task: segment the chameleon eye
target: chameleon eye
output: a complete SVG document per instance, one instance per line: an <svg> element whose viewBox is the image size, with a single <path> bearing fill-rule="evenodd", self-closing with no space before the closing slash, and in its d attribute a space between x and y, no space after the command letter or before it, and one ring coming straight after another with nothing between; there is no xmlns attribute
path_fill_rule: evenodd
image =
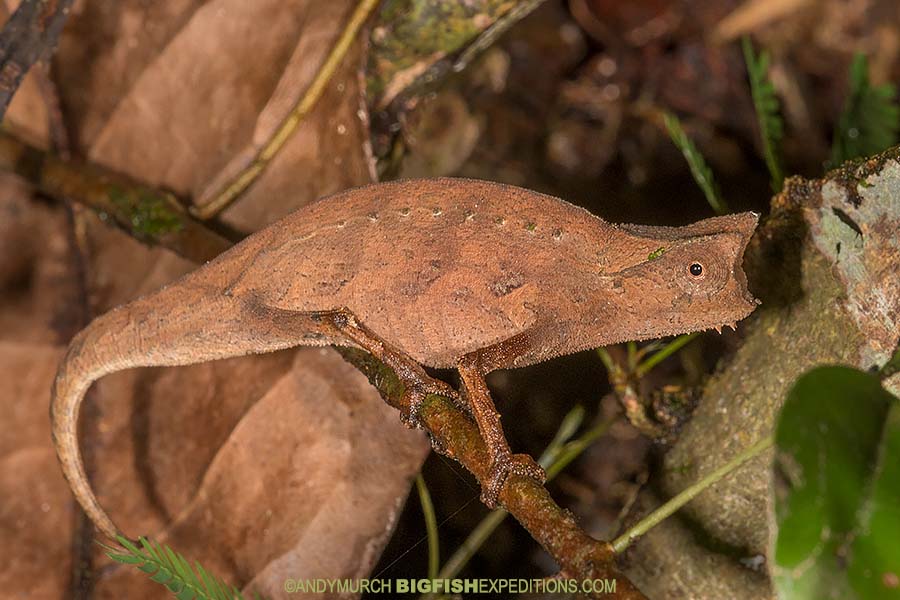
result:
<svg viewBox="0 0 900 600"><path fill-rule="evenodd" d="M695 262L689 266L689 271L691 275L697 277L701 276L703 272L703 268L701 264Z"/></svg>

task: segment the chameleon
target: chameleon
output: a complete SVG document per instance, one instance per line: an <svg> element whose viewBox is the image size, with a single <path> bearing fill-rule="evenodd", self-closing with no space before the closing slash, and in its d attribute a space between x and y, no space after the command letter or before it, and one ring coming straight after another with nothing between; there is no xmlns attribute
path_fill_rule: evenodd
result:
<svg viewBox="0 0 900 600"><path fill-rule="evenodd" d="M98 501L88 481L78 447L77 426L80 405L91 383L108 374L128 368L183 365L301 346L335 345L362 348L394 370L404 387L404 422L415 427L419 405L433 392L452 398L474 418L490 452L491 470L482 487L482 501L493 507L509 472L543 480L544 472L529 455L511 453L484 377L492 371L526 366L566 354L625 341L649 339L731 325L748 316L759 302L750 294L742 267L743 255L760 216L751 212L709 218L680 228L609 223L562 199L505 184L455 178L438 178L373 184L335 194L304 207L248 237L209 262L159 290L100 315L72 339L52 385L50 409L53 441L63 472L78 502L101 533L114 538L119 531ZM424 367L457 369L460 391L428 374Z"/></svg>

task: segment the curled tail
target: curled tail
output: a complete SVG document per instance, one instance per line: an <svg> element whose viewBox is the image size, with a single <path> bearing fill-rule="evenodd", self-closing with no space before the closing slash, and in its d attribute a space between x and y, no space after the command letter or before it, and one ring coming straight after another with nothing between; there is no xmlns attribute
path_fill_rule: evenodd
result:
<svg viewBox="0 0 900 600"><path fill-rule="evenodd" d="M95 320L74 338L59 368L51 390L50 413L53 443L64 474L77 500L96 527L108 537L115 539L118 530L100 505L88 481L78 444L77 427L81 403L88 389L93 382L103 376L126 367L120 364L126 357L116 356L116 344L103 345L96 343L115 331L126 332L119 325L128 326L124 309L118 309Z"/></svg>
<svg viewBox="0 0 900 600"><path fill-rule="evenodd" d="M302 322L298 323L299 330L274 323L246 303L226 294L222 283L201 275L201 270L156 293L115 309L97 318L74 338L60 366L52 388L50 410L53 440L63 472L77 500L92 521L102 533L115 540L118 529L100 505L88 481L78 444L77 427L80 406L87 391L93 382L108 374L133 367L182 365L276 350L304 343Z"/></svg>

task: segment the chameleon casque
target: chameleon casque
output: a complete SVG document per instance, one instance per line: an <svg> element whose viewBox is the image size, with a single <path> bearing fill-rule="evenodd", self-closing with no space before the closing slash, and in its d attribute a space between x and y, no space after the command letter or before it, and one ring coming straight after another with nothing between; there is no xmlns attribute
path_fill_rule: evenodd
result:
<svg viewBox="0 0 900 600"><path fill-rule="evenodd" d="M758 303L748 292L742 265L743 254L759 218L754 212L711 218L681 228L610 224L563 200L520 188L474 180L442 178L377 184L342 192L306 206L249 237L204 266L156 292L101 315L73 339L54 382L50 409L54 442L65 475L79 503L102 533L114 537L118 531L98 502L86 478L76 435L80 403L92 382L112 372L135 367L182 365L306 345L342 345L363 348L394 369L403 383L412 408L403 420L416 424L416 408L429 392L454 397L473 415L492 455L492 469L481 498L492 506L509 472L542 478L542 470L528 455L511 454L483 376L491 370L524 366L585 349L730 325L750 314ZM458 368L461 394L427 374L422 366Z"/></svg>

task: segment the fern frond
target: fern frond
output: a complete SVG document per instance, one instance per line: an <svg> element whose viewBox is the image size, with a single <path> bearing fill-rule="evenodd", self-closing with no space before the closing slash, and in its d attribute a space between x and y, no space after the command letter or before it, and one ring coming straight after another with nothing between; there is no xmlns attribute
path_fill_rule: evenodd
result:
<svg viewBox="0 0 900 600"><path fill-rule="evenodd" d="M879 153L896 143L900 129L900 110L896 103L897 90L894 85L888 84L873 87L869 80L867 57L861 53L856 53L850 71L850 88L848 98L836 129L832 147L831 166L837 166L847 160Z"/></svg>
<svg viewBox="0 0 900 600"><path fill-rule="evenodd" d="M764 51L755 56L750 39L745 36L742 40L742 47L751 87L751 93L757 117L762 143L764 158L770 174L772 189L779 193L783 187L784 173L782 165L780 145L784 135L784 127L780 112L780 104L773 84L768 78L770 59L768 52Z"/></svg>
<svg viewBox="0 0 900 600"><path fill-rule="evenodd" d="M107 556L117 562L134 566L149 575L151 580L166 586L178 600L245 600L238 588L228 585L207 572L199 563L195 563L195 568L179 553L164 544L157 544L143 537L139 538L140 547L120 535L117 539L122 548L112 548L105 546Z"/></svg>
<svg viewBox="0 0 900 600"><path fill-rule="evenodd" d="M729 212L728 206L721 197L711 170L691 139L687 135L677 117L669 112L664 112L663 118L670 137L675 145L679 148L689 165L692 175L704 194L713 211L720 215Z"/></svg>

